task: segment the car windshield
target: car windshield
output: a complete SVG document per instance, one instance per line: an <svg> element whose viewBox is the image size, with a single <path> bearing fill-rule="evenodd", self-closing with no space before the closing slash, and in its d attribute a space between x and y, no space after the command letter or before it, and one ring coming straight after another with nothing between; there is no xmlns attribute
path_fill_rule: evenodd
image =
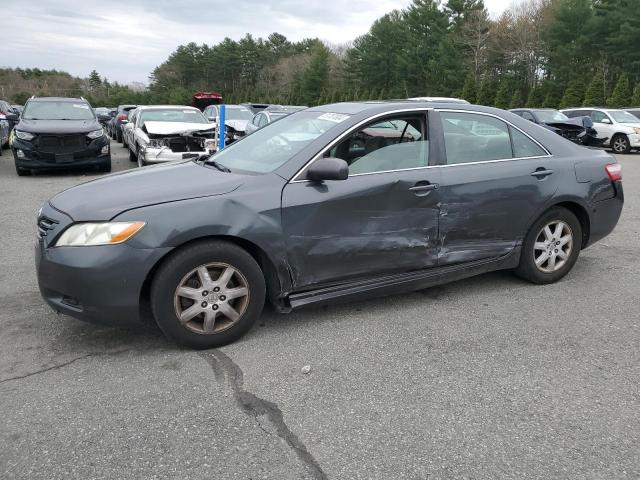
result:
<svg viewBox="0 0 640 480"><path fill-rule="evenodd" d="M243 107L229 107L228 105L225 109L225 120L245 120L250 121L253 116L252 112L248 109Z"/></svg>
<svg viewBox="0 0 640 480"><path fill-rule="evenodd" d="M568 117L561 112L554 110L539 110L534 112L539 120L544 123L560 122L568 120Z"/></svg>
<svg viewBox="0 0 640 480"><path fill-rule="evenodd" d="M619 123L640 123L640 119L632 114L625 111L610 111L606 112L613 118L613 120Z"/></svg>
<svg viewBox="0 0 640 480"><path fill-rule="evenodd" d="M303 111L283 118L264 127L216 154L212 158L217 162L229 168L256 173L267 173L275 170L286 162L321 135L330 130L350 116L344 114Z"/></svg>
<svg viewBox="0 0 640 480"><path fill-rule="evenodd" d="M22 117L27 120L90 120L95 118L90 106L86 103L81 101L77 102L61 101L32 101L27 103L24 111Z"/></svg>
<svg viewBox="0 0 640 480"><path fill-rule="evenodd" d="M140 123L141 125L149 121L160 122L170 122L193 123L207 123L207 121L201 112L195 109L189 109L173 108L171 109L154 109L142 110L140 114Z"/></svg>

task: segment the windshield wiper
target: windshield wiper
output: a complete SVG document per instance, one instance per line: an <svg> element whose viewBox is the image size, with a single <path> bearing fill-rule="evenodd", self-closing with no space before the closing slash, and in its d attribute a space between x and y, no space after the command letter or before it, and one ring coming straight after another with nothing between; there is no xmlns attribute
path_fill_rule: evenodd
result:
<svg viewBox="0 0 640 480"><path fill-rule="evenodd" d="M227 167L221 164L212 158L210 156L209 158L204 160L204 164L214 166L214 168L226 173L231 173L231 170Z"/></svg>
<svg viewBox="0 0 640 480"><path fill-rule="evenodd" d="M226 173L231 173L231 170L227 167L221 164L212 158L212 155L205 154L198 157L193 160L197 163L202 162L203 165L210 165L219 170Z"/></svg>

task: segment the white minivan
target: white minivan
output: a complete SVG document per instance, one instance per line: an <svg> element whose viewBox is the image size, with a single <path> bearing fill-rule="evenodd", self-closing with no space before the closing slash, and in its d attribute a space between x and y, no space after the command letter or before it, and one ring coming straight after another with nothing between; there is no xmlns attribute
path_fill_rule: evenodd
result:
<svg viewBox="0 0 640 480"><path fill-rule="evenodd" d="M593 128L596 130L598 138L607 138L603 146L611 148L615 153L622 154L628 153L633 149L640 149L640 119L625 110L619 109L593 108L573 108L560 111L570 118L585 116L590 116L594 124Z"/></svg>

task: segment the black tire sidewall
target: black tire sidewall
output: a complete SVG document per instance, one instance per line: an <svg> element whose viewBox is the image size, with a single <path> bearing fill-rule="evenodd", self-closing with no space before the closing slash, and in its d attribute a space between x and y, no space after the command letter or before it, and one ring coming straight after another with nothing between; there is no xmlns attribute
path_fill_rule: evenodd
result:
<svg viewBox="0 0 640 480"><path fill-rule="evenodd" d="M231 343L246 333L260 316L264 305L266 292L264 276L258 264L246 251L231 243L220 241L203 241L191 245L177 251L164 262L154 276L151 287L151 308L156 322L165 335L181 345L198 349L214 348ZM174 304L174 292L179 283L188 272L201 265L216 262L227 263L240 271L245 277L249 285L249 305L238 322L220 333L208 335L198 334L181 325L175 313Z"/></svg>
<svg viewBox="0 0 640 480"><path fill-rule="evenodd" d="M561 207L554 207L539 217L531 227L525 238L519 266L517 267L516 272L519 276L531 282L539 284L547 284L556 282L569 273L577 261L581 249L582 239L582 228L580 223L576 216L570 211ZM546 273L539 270L535 265L534 252L534 244L538 234L545 225L554 220L561 220L567 223L571 227L573 238L573 247L568 260L562 268L555 272L551 273Z"/></svg>

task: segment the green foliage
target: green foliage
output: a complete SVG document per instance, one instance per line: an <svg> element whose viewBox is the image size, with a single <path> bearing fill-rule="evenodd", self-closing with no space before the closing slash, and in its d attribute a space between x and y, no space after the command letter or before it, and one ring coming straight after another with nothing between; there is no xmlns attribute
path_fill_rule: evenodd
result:
<svg viewBox="0 0 640 480"><path fill-rule="evenodd" d="M524 98L522 94L522 90L518 88L516 88L513 92L508 108L512 109L515 108L519 108L523 107L524 103Z"/></svg>
<svg viewBox="0 0 640 480"><path fill-rule="evenodd" d="M628 77L623 74L619 77L611 96L607 100L607 106L617 108L628 106L630 102L630 89Z"/></svg>
<svg viewBox="0 0 640 480"><path fill-rule="evenodd" d="M605 104L604 80L601 72L596 72L591 81L586 91L585 96L583 102L583 106L591 107L604 106Z"/></svg>
<svg viewBox="0 0 640 480"><path fill-rule="evenodd" d="M467 76L460 96L464 99L472 103L476 101L477 96L475 76L470 72Z"/></svg>
<svg viewBox="0 0 640 480"><path fill-rule="evenodd" d="M493 106L502 109L508 109L511 99L513 95L513 90L511 86L511 80L507 79L500 82L495 98L493 102Z"/></svg>
<svg viewBox="0 0 640 480"><path fill-rule="evenodd" d="M540 85L535 85L530 91L526 103L526 107L531 108L539 108L543 105L545 97L545 93L543 89Z"/></svg>
<svg viewBox="0 0 640 480"><path fill-rule="evenodd" d="M583 82L579 78L569 82L568 86L565 90L560 102L559 108L565 108L574 107L582 105L582 101L584 97L585 93L585 87Z"/></svg>
<svg viewBox="0 0 640 480"><path fill-rule="evenodd" d="M483 79L480 84L476 100L476 104L489 106L492 105L496 96L494 85L489 79Z"/></svg>
<svg viewBox="0 0 640 480"><path fill-rule="evenodd" d="M640 82L637 82L635 88L634 88L630 104L632 106L640 106Z"/></svg>

